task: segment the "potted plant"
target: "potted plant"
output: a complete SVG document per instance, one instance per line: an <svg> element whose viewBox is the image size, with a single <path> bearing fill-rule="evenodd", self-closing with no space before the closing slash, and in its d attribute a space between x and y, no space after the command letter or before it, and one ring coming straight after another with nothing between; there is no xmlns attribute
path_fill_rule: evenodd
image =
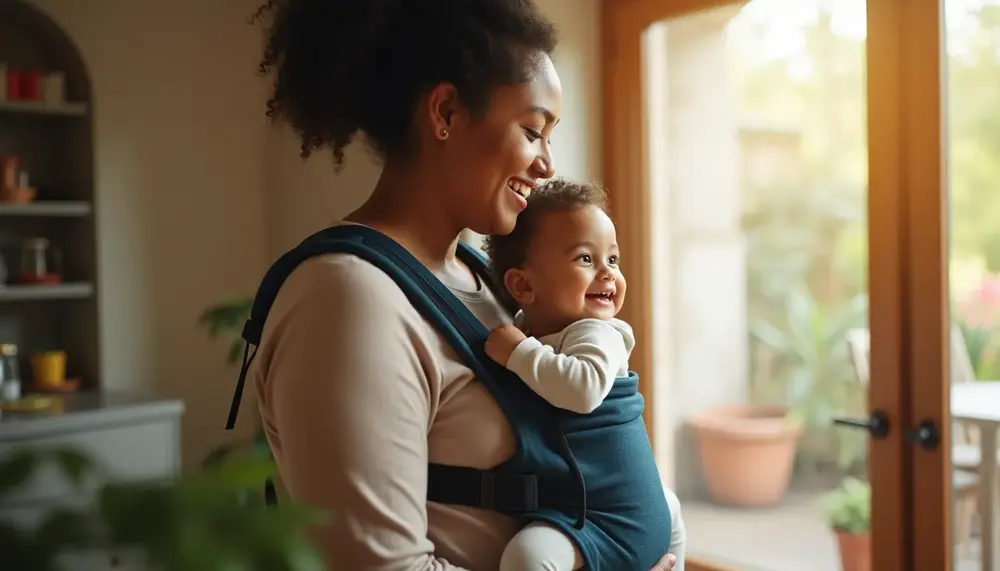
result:
<svg viewBox="0 0 1000 571"><path fill-rule="evenodd" d="M231 365L238 365L242 359L245 343L241 336L242 329L249 316L253 300L246 297L231 297L203 311L197 323L205 329L210 341L220 337L228 338L229 343L226 356L226 362ZM245 452L253 458L264 461L273 461L273 457L262 425L258 423L251 438L244 440L233 440L219 445L212 449L202 461L202 468L211 469L227 461L229 457L238 452ZM240 499L245 503L261 503L266 479L261 479L255 489L244 490Z"/></svg>
<svg viewBox="0 0 1000 571"><path fill-rule="evenodd" d="M231 365L238 365L242 358L245 342L241 336L242 329L249 316L253 300L245 297L231 297L204 310L198 319L198 324L204 328L210 340L214 340L221 336L228 339L226 362ZM261 458L271 458L270 451L263 428L259 424L249 441L227 443L214 448L203 461L203 465L212 466L223 460L236 449L248 447L253 454Z"/></svg>
<svg viewBox="0 0 1000 571"><path fill-rule="evenodd" d="M691 416L688 422L693 430L701 468L709 495L716 501L723 504L746 507L771 506L781 498L790 480L797 441L802 430L802 425L788 416L788 408L781 406L747 405L733 405L704 410Z"/></svg>
<svg viewBox="0 0 1000 571"><path fill-rule="evenodd" d="M230 339L226 358L226 362L233 365L238 364L241 360L244 347L244 342L241 336L242 329L249 316L252 305L252 298L238 297L230 297L204 310L198 319L198 324L204 328L210 340L214 340L221 335Z"/></svg>
<svg viewBox="0 0 1000 571"><path fill-rule="evenodd" d="M711 408L693 415L690 419L708 492L716 501L730 505L758 507L772 505L781 499L790 482L800 439L804 433L828 434L832 417L842 409L850 388L850 363L845 342L847 331L858 324L865 307L865 298L858 297L836 311L826 311L817 304L805 285L791 290L786 298L783 324L779 327L764 320L754 324L751 332L755 340L775 357L773 376L768 387L755 387L758 393L771 392L770 396L757 395L756 403ZM856 459L858 446L843 448L853 453L837 459L843 464L850 464Z"/></svg>
<svg viewBox="0 0 1000 571"><path fill-rule="evenodd" d="M842 571L871 571L872 564L871 543L871 484L852 477L844 478L840 487L824 496L823 501L827 523L837 536Z"/></svg>
<svg viewBox="0 0 1000 571"><path fill-rule="evenodd" d="M39 571L69 571L85 566L82 562L103 560L102 569L112 559L135 557L142 567L159 571L320 571L326 568L302 532L305 526L323 521L318 512L289 502L270 507L239 501L242 494L273 472L273 463L250 457L231 457L210 470L187 473L177 478L112 482L102 475L100 466L85 454L71 448L25 449L12 450L0 457L0 503L31 481L34 472L44 464L54 464L65 477L79 487L93 481L97 486L91 501L53 507L35 527L0 519L0 548L6 568Z"/></svg>

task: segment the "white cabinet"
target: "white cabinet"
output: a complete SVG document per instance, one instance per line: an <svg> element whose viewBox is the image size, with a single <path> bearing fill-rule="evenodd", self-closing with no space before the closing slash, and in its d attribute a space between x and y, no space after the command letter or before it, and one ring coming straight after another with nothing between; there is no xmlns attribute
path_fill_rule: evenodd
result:
<svg viewBox="0 0 1000 571"><path fill-rule="evenodd" d="M80 394L55 397L60 401L55 413L3 414L0 418L0 456L23 446L46 449L69 446L85 451L98 461L105 477L115 480L172 476L180 473L180 423L184 408L180 401L162 400L112 393L108 394ZM0 509L0 518L24 526L34 526L54 507L62 505L78 505L91 501L95 482L89 482L81 489L74 488L52 467L47 466L38 470L30 483L5 500ZM64 569L75 571L146 571L141 554L125 551L118 553L89 551L65 555ZM1 563L4 554L0 553L0 569L7 568Z"/></svg>

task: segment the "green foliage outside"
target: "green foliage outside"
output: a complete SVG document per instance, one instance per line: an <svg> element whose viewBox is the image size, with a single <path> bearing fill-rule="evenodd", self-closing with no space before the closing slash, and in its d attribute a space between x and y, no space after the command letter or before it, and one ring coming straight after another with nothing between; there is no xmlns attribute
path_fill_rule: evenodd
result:
<svg viewBox="0 0 1000 571"><path fill-rule="evenodd" d="M844 478L844 480L839 488L826 494L823 498L823 505L827 521L831 528L841 533L862 534L869 533L871 529L871 488L869 483L852 477Z"/></svg>
<svg viewBox="0 0 1000 571"><path fill-rule="evenodd" d="M775 323L760 320L753 324L751 333L754 340L777 356L772 375L752 388L756 401L788 405L790 418L803 426L804 435L800 447L801 463L816 473L821 473L827 460L834 459L838 468L843 471L858 469L865 452L866 434L861 431L829 430L836 415L864 416L865 410L864 393L853 380L853 372L845 338L848 331L861 325L866 311L866 297L858 295L847 303L831 309L821 307L806 288L801 287L790 292L785 302L785 321Z"/></svg>
<svg viewBox="0 0 1000 571"><path fill-rule="evenodd" d="M832 464L847 473L865 464L864 438L829 426L834 413L857 417L865 412L865 394L847 360L846 330L867 326L867 315L860 301L867 291L867 182L865 42L862 34L845 33L833 14L856 2L816 0L816 19L801 26L801 49L764 55L773 43L774 10L768 0L752 0L730 24L728 54L738 116L755 118L755 124L792 125L798 138L782 170L761 187L745 188L744 230L747 242L747 294L754 398L759 402L784 402L807 427L799 452L808 465ZM949 194L951 201L953 319L963 332L977 379L1000 380L1000 338L997 319L1000 302L1000 107L1000 1L968 5L964 13L948 11Z"/></svg>

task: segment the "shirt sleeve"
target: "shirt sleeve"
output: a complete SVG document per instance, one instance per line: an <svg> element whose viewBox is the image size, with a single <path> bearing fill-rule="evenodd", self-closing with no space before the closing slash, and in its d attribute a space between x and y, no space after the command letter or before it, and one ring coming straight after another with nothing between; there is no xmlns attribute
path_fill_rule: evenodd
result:
<svg viewBox="0 0 1000 571"><path fill-rule="evenodd" d="M431 368L424 365L433 353L425 344L426 326L393 283L377 269L360 261L340 268L320 258L304 263L285 284L283 311L271 312L262 348L267 357L263 383L258 383L262 409L270 410L271 436L284 485L294 500L329 512L330 522L311 531L330 569L363 569L375 571L462 571L436 555L428 534L427 498L428 432L432 411Z"/></svg>
<svg viewBox="0 0 1000 571"><path fill-rule="evenodd" d="M507 363L507 368L514 372L535 392L554 406L582 414L590 413L600 405L610 392L618 372L627 362L629 353L622 333L608 322L594 319L586 319L574 323L565 331L560 352L532 337L528 337L516 347Z"/></svg>

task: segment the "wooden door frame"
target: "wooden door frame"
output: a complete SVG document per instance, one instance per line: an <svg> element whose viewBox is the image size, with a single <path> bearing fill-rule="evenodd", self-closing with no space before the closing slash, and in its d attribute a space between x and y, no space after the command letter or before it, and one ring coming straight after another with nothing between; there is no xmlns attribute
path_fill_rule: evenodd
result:
<svg viewBox="0 0 1000 571"><path fill-rule="evenodd" d="M909 517L912 527L911 569L951 571L953 565L951 519L951 461L950 368L951 328L950 323L948 205L946 176L945 37L942 0L869 0L869 4L891 4L893 8L869 9L869 16L895 25L896 60L899 109L895 113L898 122L897 167L900 172L898 210L903 223L902 235L903 316L902 377L910 414L903 427L909 428L929 419L938 428L941 445L929 451L908 444Z"/></svg>
<svg viewBox="0 0 1000 571"><path fill-rule="evenodd" d="M715 563L694 555L688 555L685 559L685 571L739 571L731 567Z"/></svg>
<svg viewBox="0 0 1000 571"><path fill-rule="evenodd" d="M869 152L869 284L872 380L869 389L869 408L887 413L892 427L887 438L870 442L869 477L874 491L872 544L881 547L874 556L873 568L882 571L947 571L951 569L949 392L947 380L947 269L943 158L941 35L940 0L868 0L867 93ZM652 23L739 2L731 0L602 0L601 8L603 91L603 169L623 251L628 252L630 280L629 302L622 312L640 339L630 362L640 375L640 388L649 403L654 402L652 356L658 341L653 329L652 267L650 240L652 233L647 126L643 82L642 34ZM915 452L903 439L904 428L915 425L914 419L932 419L941 431L943 445L936 450ZM651 438L655 439L652 405L646 407L645 419ZM716 569L708 562L699 562L698 569Z"/></svg>
<svg viewBox="0 0 1000 571"><path fill-rule="evenodd" d="M628 303L623 307L622 317L629 322L639 340L630 357L630 367L639 373L640 389L648 403L653 403L656 389L652 382L653 354L657 342L653 332L652 264L650 242L651 238L649 162L646 142L648 138L642 68L642 33L653 23L696 11L733 4L733 0L602 0L600 17L602 42L603 140L603 176L608 189L612 212L615 218L620 247L628 256L629 290ZM653 406L646 405L644 417L650 438L654 440Z"/></svg>

